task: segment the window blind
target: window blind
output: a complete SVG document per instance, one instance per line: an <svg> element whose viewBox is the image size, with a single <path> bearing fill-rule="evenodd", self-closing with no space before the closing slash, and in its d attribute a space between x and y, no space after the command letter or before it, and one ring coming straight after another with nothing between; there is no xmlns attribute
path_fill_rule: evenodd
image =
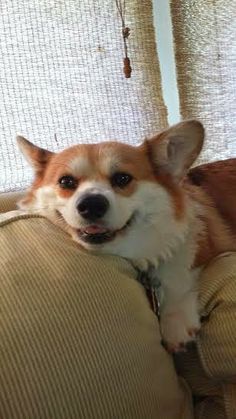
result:
<svg viewBox="0 0 236 419"><path fill-rule="evenodd" d="M10 191L24 188L30 183L32 173L16 148L15 135L20 133L37 145L56 151L80 142L96 142L111 139L137 144L146 136L152 135L167 124L165 107L162 96L160 74L154 34L151 0L126 0L125 14L126 24L130 29L130 35L128 41L129 54L133 71L130 79L125 78L123 72L123 59L124 55L121 28L121 20L114 0L87 1L77 0L4 0L0 5L0 93L1 97L0 128L0 191Z"/></svg>
<svg viewBox="0 0 236 419"><path fill-rule="evenodd" d="M180 103L180 111L183 118L190 118L195 117L202 120L206 128L207 138L204 150L199 161L209 161L236 156L236 4L235 0L205 0L191 1L181 0L177 1L171 0L171 7L175 47L178 84Z"/></svg>

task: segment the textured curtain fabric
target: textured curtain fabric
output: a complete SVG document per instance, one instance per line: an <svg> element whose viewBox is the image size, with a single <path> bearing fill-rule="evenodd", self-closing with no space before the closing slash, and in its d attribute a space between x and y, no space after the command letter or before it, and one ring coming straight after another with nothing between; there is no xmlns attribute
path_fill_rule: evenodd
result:
<svg viewBox="0 0 236 419"><path fill-rule="evenodd" d="M207 161L236 156L236 0L200 0L196 1L190 0L172 0L171 5L173 29L175 45L177 73L180 99L181 114L183 118L198 117L204 122L207 130L207 140L201 160Z"/></svg>
<svg viewBox="0 0 236 419"><path fill-rule="evenodd" d="M37 144L55 150L62 149L69 145L79 142L95 142L107 139L116 139L134 144L166 125L166 110L162 98L159 66L156 51L151 0L126 0L125 20L131 31L128 41L130 59L133 70L131 79L125 79L123 72L123 41L121 31L121 20L116 7L115 0L86 1L70 0L65 1L53 0L3 0L0 5L0 93L1 97L0 128L0 191L16 190L25 187L29 182L31 174L15 146L15 133L20 133Z"/></svg>

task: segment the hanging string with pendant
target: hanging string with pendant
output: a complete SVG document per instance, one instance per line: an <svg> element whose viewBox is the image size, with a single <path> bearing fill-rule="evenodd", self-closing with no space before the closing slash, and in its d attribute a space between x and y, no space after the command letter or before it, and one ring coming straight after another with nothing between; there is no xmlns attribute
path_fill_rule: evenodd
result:
<svg viewBox="0 0 236 419"><path fill-rule="evenodd" d="M124 65L123 70L124 74L126 78L130 78L131 76L132 69L130 63L130 59L128 56L128 51L127 40L130 34L130 28L127 27L125 23L125 12L126 0L115 0L116 6L120 16L122 24L122 35L123 39L125 56L123 60Z"/></svg>

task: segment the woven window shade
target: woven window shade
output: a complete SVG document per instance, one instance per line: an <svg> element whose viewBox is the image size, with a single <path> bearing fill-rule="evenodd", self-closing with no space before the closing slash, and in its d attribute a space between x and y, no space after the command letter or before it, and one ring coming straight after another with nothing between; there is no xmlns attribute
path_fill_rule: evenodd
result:
<svg viewBox="0 0 236 419"><path fill-rule="evenodd" d="M171 5L172 18L176 57L176 61L181 113L183 118L197 117L205 123L207 134L207 141L200 161L207 161L236 156L236 0L204 0L192 1L181 0L177 1L172 0Z"/></svg>
<svg viewBox="0 0 236 419"><path fill-rule="evenodd" d="M32 174L19 153L15 144L16 133L20 133L38 145L55 151L79 142L96 142L108 139L115 139L135 144L167 125L166 110L162 98L159 66L155 43L151 0L126 0L126 25L132 30L128 40L130 58L133 71L130 79L125 79L123 72L123 42L121 32L121 21L114 1L104 0L97 2L90 0L83 1L73 0L62 1L56 0L3 0L0 6L0 87L1 101L0 124L0 191L16 190L27 186L31 178Z"/></svg>

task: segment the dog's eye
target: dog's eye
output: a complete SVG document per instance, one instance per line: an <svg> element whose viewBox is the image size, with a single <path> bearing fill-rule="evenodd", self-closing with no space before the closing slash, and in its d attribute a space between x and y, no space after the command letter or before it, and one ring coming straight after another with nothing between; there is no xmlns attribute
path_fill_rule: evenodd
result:
<svg viewBox="0 0 236 419"><path fill-rule="evenodd" d="M114 187L124 188L125 187L131 182L133 178L132 175L126 173L120 172L118 172L114 174L113 175L111 178L111 185Z"/></svg>
<svg viewBox="0 0 236 419"><path fill-rule="evenodd" d="M61 177L58 182L60 187L64 189L68 189L72 190L77 188L78 182L73 176L66 175L62 177Z"/></svg>

